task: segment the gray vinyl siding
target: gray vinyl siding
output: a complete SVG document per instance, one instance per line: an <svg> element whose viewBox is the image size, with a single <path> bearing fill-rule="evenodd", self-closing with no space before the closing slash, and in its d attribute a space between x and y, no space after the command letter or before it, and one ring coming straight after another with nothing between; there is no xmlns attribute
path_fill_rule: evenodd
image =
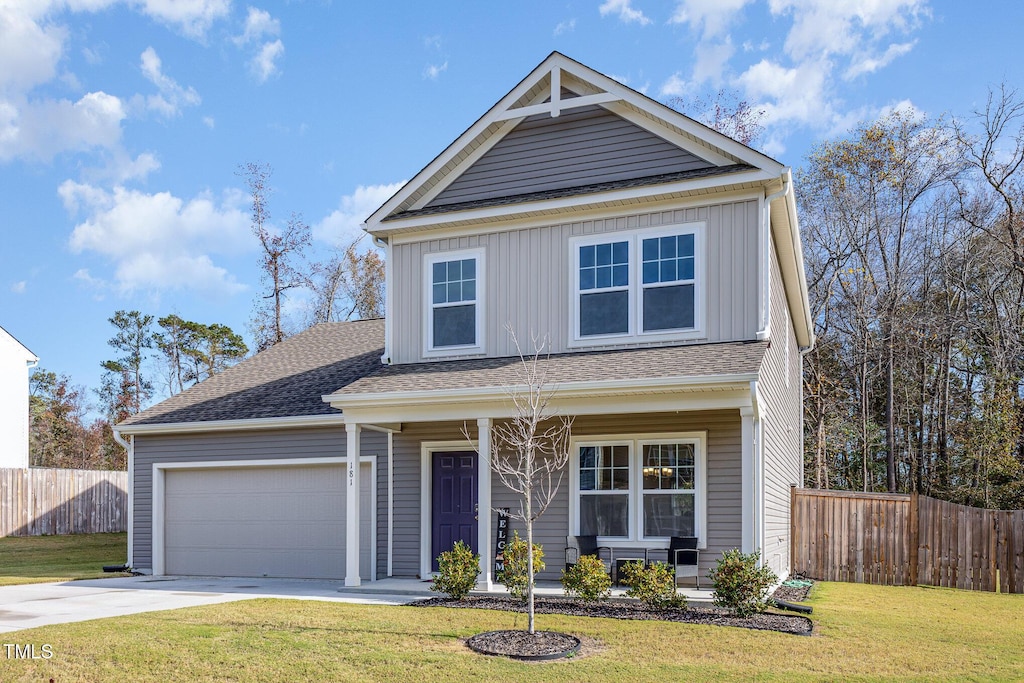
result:
<svg viewBox="0 0 1024 683"><path fill-rule="evenodd" d="M701 571L706 574L724 550L739 547L741 542L741 459L741 425L738 410L722 410L675 414L661 413L611 415L577 417L573 427L574 437L612 434L626 436L649 433L703 431L707 433L707 549L701 553ZM395 505L393 574L397 577L418 577L420 569L421 530L420 521L421 444L425 441L462 442L461 423L404 424L402 433L394 435L395 478L394 485ZM544 548L546 569L538 578L554 581L559 579L564 565L565 538L570 532L570 498L572 486L567 469L555 500L535 525L535 541ZM502 484L497 476L492 474L492 507L507 507L515 511L519 509L519 497ZM525 528L521 522L513 520L511 528L525 538ZM471 423L471 436L475 437L475 424Z"/></svg>
<svg viewBox="0 0 1024 683"><path fill-rule="evenodd" d="M392 255L393 301L390 313L394 338L391 359L395 364L425 361L424 257L428 254L475 248L484 248L484 356L509 356L515 353L504 327L508 321L522 337L532 332L550 335L552 353L568 352L573 328L573 280L569 242L572 237L648 228L700 221L705 222L706 261L704 291L706 341L713 342L753 339L757 322L757 239L760 212L757 199L672 210L641 213L615 218L595 219L456 238L431 240L395 245Z"/></svg>
<svg viewBox="0 0 1024 683"><path fill-rule="evenodd" d="M346 434L344 428L328 427L279 430L266 430L169 435L135 436L134 457L134 510L132 567L147 571L152 568L152 464L162 462L190 462L335 457L344 457L346 453ZM387 466L386 459L387 447L385 434L363 430L360 436L362 456L377 456L377 539L381 538L382 525L385 542L377 544L378 577L386 567L386 534L387 512L386 486Z"/></svg>
<svg viewBox="0 0 1024 683"><path fill-rule="evenodd" d="M427 205L429 207L621 180L712 167L710 163L599 106L589 106L562 112L558 117L542 114L526 118Z"/></svg>
<svg viewBox="0 0 1024 683"><path fill-rule="evenodd" d="M781 575L788 574L790 567L790 539L791 485L800 485L802 480L801 423L801 408L802 388L800 372L800 356L791 317L788 312L786 299L776 254L773 248L771 263L771 344L761 371L761 394L764 405L764 463L765 509L764 518L765 534L763 555L768 566Z"/></svg>

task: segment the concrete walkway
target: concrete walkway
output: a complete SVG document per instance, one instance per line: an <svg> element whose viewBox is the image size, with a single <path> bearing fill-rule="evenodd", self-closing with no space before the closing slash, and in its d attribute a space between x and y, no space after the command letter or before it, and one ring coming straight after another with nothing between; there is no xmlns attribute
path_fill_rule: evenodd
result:
<svg viewBox="0 0 1024 683"><path fill-rule="evenodd" d="M164 577L133 577L22 585L0 587L0 633L49 625L258 598L277 598L396 605L431 596L428 590L415 593L379 591L368 592L344 588L343 582L319 580L227 578Z"/></svg>
<svg viewBox="0 0 1024 683"><path fill-rule="evenodd" d="M367 583L359 587L345 587L342 581L300 579L138 576L130 577L0 587L0 633L47 625L259 598L275 598L345 602L363 604L398 605L439 595L430 591L430 582L413 579L384 579ZM706 602L712 599L711 591L684 587L681 591L692 602ZM537 595L563 595L561 584L540 582L537 587ZM508 595L503 586L495 585L493 594ZM613 598L622 596L624 589L614 588Z"/></svg>

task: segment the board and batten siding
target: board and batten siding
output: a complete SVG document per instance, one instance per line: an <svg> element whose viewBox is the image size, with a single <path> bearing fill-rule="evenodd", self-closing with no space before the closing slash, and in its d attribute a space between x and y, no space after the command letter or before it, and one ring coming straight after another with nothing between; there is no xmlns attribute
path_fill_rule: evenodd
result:
<svg viewBox="0 0 1024 683"><path fill-rule="evenodd" d="M573 435L577 438L611 434L626 437L639 434L703 431L707 433L707 549L701 553L701 572L706 573L725 550L739 547L741 542L741 424L738 410L722 410L679 413L661 413L579 416L573 424ZM419 577L421 542L430 542L421 538L420 516L421 442L465 442L461 423L404 423L402 433L394 435L395 505L393 574L397 577ZM565 537L571 533L570 498L572 486L568 467L556 498L535 526L535 541L544 548L546 568L538 577L543 580L559 580L564 564ZM492 475L492 507L519 510L519 497L502 484L496 475ZM510 527L525 538L525 529L521 522L513 520ZM475 422L470 422L470 435L475 438ZM468 443L453 448L471 449Z"/></svg>
<svg viewBox="0 0 1024 683"><path fill-rule="evenodd" d="M577 236L610 233L700 221L706 223L705 341L714 342L754 339L757 323L757 258L760 218L759 201L752 199L689 208L642 213L620 217L570 222L462 237L398 244L392 248L393 304L389 312L393 328L392 363L424 362L425 339L424 256L480 247L485 252L484 354L491 357L507 357L516 353L504 328L508 321L521 337L532 332L551 337L551 354L571 351L573 278L569 240Z"/></svg>
<svg viewBox="0 0 1024 683"><path fill-rule="evenodd" d="M426 205L431 207L623 180L629 180L662 174L709 168L713 164L626 120L597 105L563 111L558 117L542 114L527 117Z"/></svg>
<svg viewBox="0 0 1024 683"><path fill-rule="evenodd" d="M346 433L344 427L301 428L300 429L218 432L171 435L135 435L134 440L134 527L132 568L148 572L152 567L152 472L154 463L259 460L346 457ZM378 578L386 571L387 477L387 435L363 429L360 440L362 457L376 456L377 516L377 556Z"/></svg>
<svg viewBox="0 0 1024 683"><path fill-rule="evenodd" d="M802 384L801 369L802 360L786 298L776 253L773 246L771 262L771 343L761 370L761 395L763 399L764 441L764 531L764 546L762 555L767 565L780 576L788 574L791 568L790 547L791 521L791 485L802 486L801 415Z"/></svg>

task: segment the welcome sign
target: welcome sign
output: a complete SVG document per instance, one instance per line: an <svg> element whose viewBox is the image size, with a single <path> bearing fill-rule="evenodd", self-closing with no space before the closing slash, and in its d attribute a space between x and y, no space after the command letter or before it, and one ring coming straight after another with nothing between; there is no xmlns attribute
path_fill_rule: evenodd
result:
<svg viewBox="0 0 1024 683"><path fill-rule="evenodd" d="M509 523L509 508L496 508L497 515L495 540L494 571L495 575L499 575L504 569L504 552L507 544Z"/></svg>

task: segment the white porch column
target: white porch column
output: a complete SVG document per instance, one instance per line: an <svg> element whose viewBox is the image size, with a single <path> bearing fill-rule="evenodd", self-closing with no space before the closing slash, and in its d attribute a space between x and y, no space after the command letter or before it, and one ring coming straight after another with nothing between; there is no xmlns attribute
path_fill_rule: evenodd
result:
<svg viewBox="0 0 1024 683"><path fill-rule="evenodd" d="M740 407L741 421L741 521L741 551L746 554L753 551L755 547L755 512L756 504L755 481L755 446L754 411L752 407Z"/></svg>
<svg viewBox="0 0 1024 683"><path fill-rule="evenodd" d="M360 525L359 513L360 509L360 474L359 467L360 439L360 426L356 423L346 423L347 470L346 499L346 565L345 586L360 586L361 582L359 573L360 567L360 537L359 533Z"/></svg>
<svg viewBox="0 0 1024 683"><path fill-rule="evenodd" d="M478 528L478 540L481 572L478 584L481 588L490 591L493 587L493 579L492 575L493 563L491 554L492 550L491 527L491 455L490 450L491 428L491 418L481 418L477 420L478 426L478 452L479 456L478 471L478 508L477 512Z"/></svg>

